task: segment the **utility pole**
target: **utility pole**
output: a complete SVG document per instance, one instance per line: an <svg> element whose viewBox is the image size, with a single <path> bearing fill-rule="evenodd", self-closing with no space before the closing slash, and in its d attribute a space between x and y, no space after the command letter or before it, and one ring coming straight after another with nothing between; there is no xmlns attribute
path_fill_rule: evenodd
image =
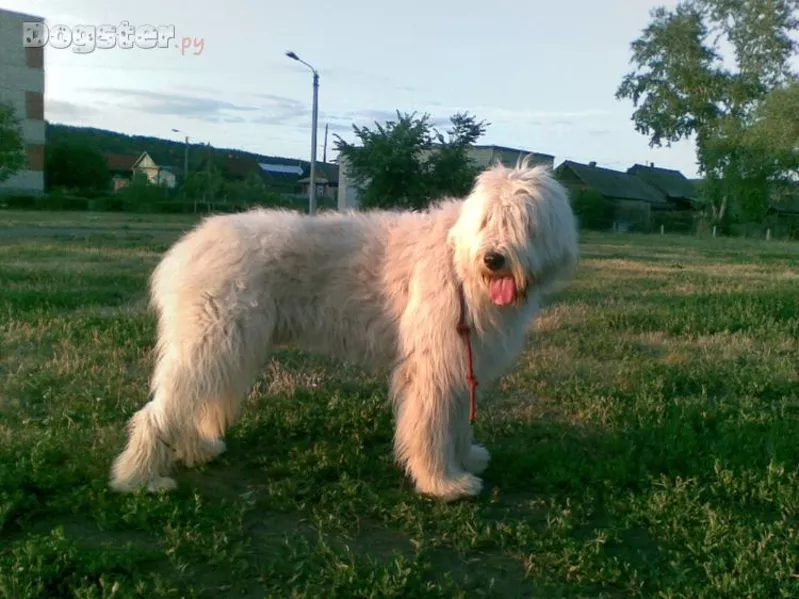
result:
<svg viewBox="0 0 799 599"><path fill-rule="evenodd" d="M172 128L171 131L178 133L184 133L185 136L184 145L184 167L183 178L184 194L186 182L188 175L188 163L189 141L189 136L185 134L185 133L178 129Z"/></svg>
<svg viewBox="0 0 799 599"><path fill-rule="evenodd" d="M189 142L189 137L185 135L184 154L184 181L188 174L188 164Z"/></svg>
<svg viewBox="0 0 799 599"><path fill-rule="evenodd" d="M328 123L326 123L325 128L325 134L323 150L323 163L327 163L326 157L326 153L328 140Z"/></svg>
<svg viewBox="0 0 799 599"><path fill-rule="evenodd" d="M309 214L314 215L316 211L316 165L317 143L318 100L319 74L314 69L313 80L313 103L312 126L312 137L311 168L309 184Z"/></svg>

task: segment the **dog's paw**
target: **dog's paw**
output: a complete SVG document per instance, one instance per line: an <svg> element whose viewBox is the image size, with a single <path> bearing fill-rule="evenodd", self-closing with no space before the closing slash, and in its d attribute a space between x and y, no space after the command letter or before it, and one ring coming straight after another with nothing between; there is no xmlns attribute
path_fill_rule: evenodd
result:
<svg viewBox="0 0 799 599"><path fill-rule="evenodd" d="M226 445L224 441L220 440L209 440L201 439L188 449L179 450L176 456L176 459L183 462L189 468L202 465L211 461L226 451Z"/></svg>
<svg viewBox="0 0 799 599"><path fill-rule="evenodd" d="M213 460L226 451L226 444L223 440L211 440L213 441L203 440L201 441L199 459L198 463L202 464Z"/></svg>
<svg viewBox="0 0 799 599"><path fill-rule="evenodd" d="M173 478L167 477L155 477L147 485L147 490L152 493L156 493L162 491L170 491L177 488L177 483Z"/></svg>
<svg viewBox="0 0 799 599"><path fill-rule="evenodd" d="M476 496L480 494L483 488L483 481L478 477L470 473L463 473L457 476L449 478L437 479L426 481L424 485L417 482L416 489L418 493L428 496L433 497L442 501L448 502L463 498Z"/></svg>
<svg viewBox="0 0 799 599"><path fill-rule="evenodd" d="M473 444L470 448L469 452L463 463L465 470L474 474L480 474L485 471L489 464L490 460L490 454L488 450L481 445Z"/></svg>

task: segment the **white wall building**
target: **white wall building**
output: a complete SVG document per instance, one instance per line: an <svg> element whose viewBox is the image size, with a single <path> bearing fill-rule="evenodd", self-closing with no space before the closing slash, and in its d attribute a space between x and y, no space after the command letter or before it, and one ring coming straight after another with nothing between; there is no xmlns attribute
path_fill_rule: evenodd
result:
<svg viewBox="0 0 799 599"><path fill-rule="evenodd" d="M25 145L26 163L25 168L0 184L0 193L28 193L37 194L44 192L44 164L45 142L44 97L45 80L44 65L44 48L24 47L23 42L23 22L44 22L43 18L7 10L0 8L0 101L9 103L13 106L17 120L21 123Z"/></svg>
<svg viewBox="0 0 799 599"><path fill-rule="evenodd" d="M554 165L554 156L532 151L493 145L477 145L470 148L469 156L474 165L482 169L486 168L498 161L506 166L514 167L519 159L529 155L531 164L547 164L551 169ZM359 204L358 199L359 191L348 176L346 159L339 154L338 210L356 209Z"/></svg>

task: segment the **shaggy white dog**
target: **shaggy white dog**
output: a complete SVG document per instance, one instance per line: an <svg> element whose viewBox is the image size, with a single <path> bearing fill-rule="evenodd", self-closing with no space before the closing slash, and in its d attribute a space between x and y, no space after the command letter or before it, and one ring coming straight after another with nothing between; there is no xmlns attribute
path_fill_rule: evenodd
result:
<svg viewBox="0 0 799 599"><path fill-rule="evenodd" d="M479 475L489 463L489 451L473 442L470 421L471 366L482 390L507 371L522 350L528 326L540 306L541 295L572 274L578 260L578 235L567 193L546 168L523 161L515 169L497 165L479 174L472 192L465 199L446 198L425 212L328 213L311 217L287 211L261 210L210 217L178 241L166 254L151 276L151 299L158 316L157 362L151 382L151 400L129 420L127 445L113 465L111 487L119 491L173 489L177 483L167 475L175 460L190 466L211 460L226 449L222 436L237 417L242 402L275 345L287 344L391 371L390 393L396 420L394 456L414 482L418 492L445 500L478 494L483 487Z"/></svg>

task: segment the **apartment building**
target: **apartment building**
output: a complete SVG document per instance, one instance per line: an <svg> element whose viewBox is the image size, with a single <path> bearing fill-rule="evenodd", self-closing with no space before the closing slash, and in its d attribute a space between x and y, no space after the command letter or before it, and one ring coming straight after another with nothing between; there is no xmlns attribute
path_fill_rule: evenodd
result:
<svg viewBox="0 0 799 599"><path fill-rule="evenodd" d="M0 184L0 193L27 193L38 194L44 191L44 163L45 141L44 98L45 79L43 47L25 47L23 43L23 22L44 22L43 18L7 10L0 8L0 101L10 103L14 109L16 117L22 126L26 157L25 168Z"/></svg>

